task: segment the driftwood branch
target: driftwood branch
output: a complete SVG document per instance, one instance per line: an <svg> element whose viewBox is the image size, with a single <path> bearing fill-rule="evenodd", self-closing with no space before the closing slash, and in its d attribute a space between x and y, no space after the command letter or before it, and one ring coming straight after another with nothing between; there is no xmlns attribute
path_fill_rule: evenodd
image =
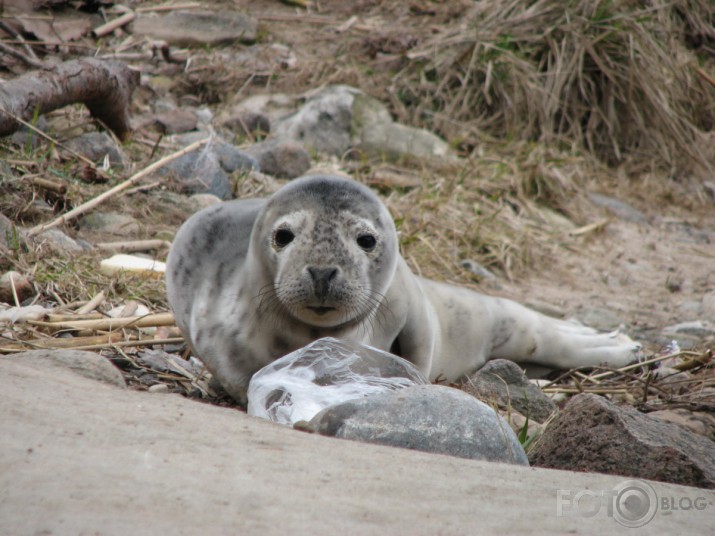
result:
<svg viewBox="0 0 715 536"><path fill-rule="evenodd" d="M11 134L19 128L19 124L12 116L16 116L30 121L36 113L45 113L75 103L84 103L92 115L108 127L121 139L127 139L131 132L129 113L129 105L132 94L139 81L139 73L120 62L86 58L62 63L53 67L28 73L7 82L0 89L0 112L10 112L0 114L0 136Z"/></svg>

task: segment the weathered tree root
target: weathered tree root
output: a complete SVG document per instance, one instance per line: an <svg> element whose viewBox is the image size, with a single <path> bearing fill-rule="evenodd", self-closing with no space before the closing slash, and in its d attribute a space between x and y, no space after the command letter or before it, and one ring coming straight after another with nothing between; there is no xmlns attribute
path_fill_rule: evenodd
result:
<svg viewBox="0 0 715 536"><path fill-rule="evenodd" d="M129 109L132 94L139 81L139 73L130 69L127 65L117 61L87 58L65 62L47 69L31 72L18 77L0 86L0 136L5 136L18 130L20 125L13 117L13 115L27 121L31 120L37 111L44 113L75 103L84 103L92 116L100 121L115 133L119 139L126 140L131 132Z"/></svg>

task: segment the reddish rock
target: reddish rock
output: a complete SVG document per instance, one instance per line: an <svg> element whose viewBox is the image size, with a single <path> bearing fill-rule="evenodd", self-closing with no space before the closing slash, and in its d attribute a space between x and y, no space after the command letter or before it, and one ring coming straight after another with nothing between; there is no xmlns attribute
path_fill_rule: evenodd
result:
<svg viewBox="0 0 715 536"><path fill-rule="evenodd" d="M198 119L196 114L190 111L178 109L159 114L155 118L155 126L162 134L172 134L188 132L196 129L198 123Z"/></svg>
<svg viewBox="0 0 715 536"><path fill-rule="evenodd" d="M535 466L590 472L613 474L713 489L715 485L715 443L704 437L693 433L677 425L644 415L631 407L618 407L602 397L591 394L582 394L573 398L566 407L545 430L544 434L529 454L531 464Z"/></svg>
<svg viewBox="0 0 715 536"><path fill-rule="evenodd" d="M32 283L27 277L20 273L15 271L9 271L0 276L0 301L15 305L15 295L20 303L34 294L34 289Z"/></svg>

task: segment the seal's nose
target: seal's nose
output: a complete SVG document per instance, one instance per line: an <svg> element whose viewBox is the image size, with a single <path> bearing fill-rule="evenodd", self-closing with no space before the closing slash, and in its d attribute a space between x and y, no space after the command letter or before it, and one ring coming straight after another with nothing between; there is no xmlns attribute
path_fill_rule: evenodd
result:
<svg viewBox="0 0 715 536"><path fill-rule="evenodd" d="M312 280L315 294L319 298L325 298L328 294L329 288L331 283L336 277L338 273L338 268L334 267L308 267L307 270Z"/></svg>

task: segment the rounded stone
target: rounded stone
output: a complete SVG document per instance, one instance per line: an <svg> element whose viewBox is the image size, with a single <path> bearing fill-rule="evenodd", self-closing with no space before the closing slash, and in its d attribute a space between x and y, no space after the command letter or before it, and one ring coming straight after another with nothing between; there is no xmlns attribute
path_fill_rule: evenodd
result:
<svg viewBox="0 0 715 536"><path fill-rule="evenodd" d="M308 425L310 429L323 435L465 458L523 465L528 465L528 459L516 436L508 424L495 410L462 391L449 387L434 385L421 385L349 401L327 408L316 415Z"/></svg>

